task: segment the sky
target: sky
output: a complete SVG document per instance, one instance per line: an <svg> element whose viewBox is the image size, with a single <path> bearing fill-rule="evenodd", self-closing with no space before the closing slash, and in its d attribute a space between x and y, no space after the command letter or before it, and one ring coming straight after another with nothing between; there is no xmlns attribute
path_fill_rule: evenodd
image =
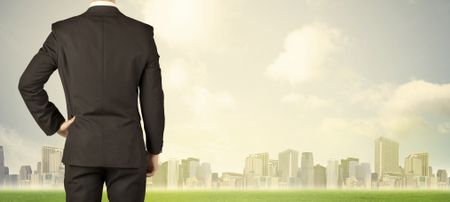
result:
<svg viewBox="0 0 450 202"><path fill-rule="evenodd" d="M363 0L316 0L249 0L245 1L233 0L117 0L118 7L124 14L153 26L160 59L165 96L166 126L161 161L191 157L199 158L201 162L209 162L213 172L242 172L245 158L252 153L269 152L270 159L278 159L278 153L287 149L294 149L300 152L313 152L315 164L325 165L329 159L358 158L363 162L374 163L374 140L382 135L400 143L400 166L404 167L404 158L412 153L429 152L434 174L439 169L450 169L450 146L450 42L450 2L434 0ZM61 0L51 1L0 0L0 82L0 144L5 147L5 161L12 173L17 173L21 165L29 164L34 171L41 155L41 146L48 145L63 148L65 139L57 135L46 137L30 115L17 89L19 77L50 31L50 23L83 13L87 8L90 1ZM55 72L45 86L50 98L65 116L67 110L59 75Z"/></svg>

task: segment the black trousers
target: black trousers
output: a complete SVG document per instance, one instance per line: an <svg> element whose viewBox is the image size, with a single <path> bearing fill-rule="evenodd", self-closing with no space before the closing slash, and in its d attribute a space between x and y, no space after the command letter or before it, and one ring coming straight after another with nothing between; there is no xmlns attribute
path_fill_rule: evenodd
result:
<svg viewBox="0 0 450 202"><path fill-rule="evenodd" d="M145 198L146 188L146 165L140 168L127 168L105 167L88 167L68 164L70 165L65 165L65 171L64 186L66 194L66 202L101 202L104 182L106 184L107 192L107 196L110 202L143 202Z"/></svg>

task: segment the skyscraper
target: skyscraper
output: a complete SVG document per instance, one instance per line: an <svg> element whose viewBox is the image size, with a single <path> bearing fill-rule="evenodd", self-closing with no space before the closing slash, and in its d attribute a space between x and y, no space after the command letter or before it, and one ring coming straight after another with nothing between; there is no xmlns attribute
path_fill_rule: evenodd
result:
<svg viewBox="0 0 450 202"><path fill-rule="evenodd" d="M6 172L4 162L4 153L3 146L0 146L0 185L1 187L4 183L5 176Z"/></svg>
<svg viewBox="0 0 450 202"><path fill-rule="evenodd" d="M417 153L419 154L415 154L422 162L422 176L431 176L432 171L431 170L428 161L429 163L429 154L427 153Z"/></svg>
<svg viewBox="0 0 450 202"><path fill-rule="evenodd" d="M337 188L339 185L339 162L336 160L328 160L328 164L326 170L326 178L327 188Z"/></svg>
<svg viewBox="0 0 450 202"><path fill-rule="evenodd" d="M31 178L32 170L30 165L23 165L25 166L21 166L19 175L19 180L22 181L27 181L31 180Z"/></svg>
<svg viewBox="0 0 450 202"><path fill-rule="evenodd" d="M302 153L301 164L301 181L303 186L306 187L313 187L314 183L314 171L313 154L310 152L304 152Z"/></svg>
<svg viewBox="0 0 450 202"><path fill-rule="evenodd" d="M362 162L362 164L361 162L357 168L357 172L356 176L359 182L360 180L361 184L361 185L367 188L370 188L371 186L371 170L370 165L371 164Z"/></svg>
<svg viewBox="0 0 450 202"><path fill-rule="evenodd" d="M169 159L167 162L167 187L170 188L176 188L178 187L179 175L179 165L178 160L174 159Z"/></svg>
<svg viewBox="0 0 450 202"><path fill-rule="evenodd" d="M441 169L437 170L437 175L436 173L437 179L438 184L444 184L446 185L448 183L447 178L448 178L447 171L444 169Z"/></svg>
<svg viewBox="0 0 450 202"><path fill-rule="evenodd" d="M279 161L277 160L271 160L273 159L269 160L268 171L268 175L272 177L279 177Z"/></svg>
<svg viewBox="0 0 450 202"><path fill-rule="evenodd" d="M262 161L262 176L268 176L268 171L269 157L269 153L267 152L263 152L265 153L259 153L255 154L257 158L261 159Z"/></svg>
<svg viewBox="0 0 450 202"><path fill-rule="evenodd" d="M412 176L424 176L423 168L422 164L422 160L418 155L414 154L410 155L408 155L405 159L404 171L405 175Z"/></svg>
<svg viewBox="0 0 450 202"><path fill-rule="evenodd" d="M259 158L259 156L255 154L251 154L245 159L244 172L244 176L262 176L263 174L263 159Z"/></svg>
<svg viewBox="0 0 450 202"><path fill-rule="evenodd" d="M47 146L43 146L42 149L42 170L43 174L50 173L56 173L60 171L64 168L64 164L61 162L63 153L63 149L59 148L51 147Z"/></svg>
<svg viewBox="0 0 450 202"><path fill-rule="evenodd" d="M375 172L378 173L378 177L381 178L384 173L400 173L399 168L399 144L396 142L392 140L388 139L384 137L380 137L375 140Z"/></svg>
<svg viewBox="0 0 450 202"><path fill-rule="evenodd" d="M320 165L321 164L316 164L318 165L314 166L314 187L319 188L327 187L326 186L326 169L325 167Z"/></svg>
<svg viewBox="0 0 450 202"><path fill-rule="evenodd" d="M357 158L349 157L346 159L342 159L341 162L342 169L343 175L343 180L344 180L350 177L356 177L356 171L357 167L359 164L359 159Z"/></svg>
<svg viewBox="0 0 450 202"><path fill-rule="evenodd" d="M198 172L198 176L199 180L205 188L206 187L211 187L212 177L211 164L207 162L203 162L199 167Z"/></svg>
<svg viewBox="0 0 450 202"><path fill-rule="evenodd" d="M279 169L281 177L284 178L296 177L297 176L298 166L298 151L290 149L284 151L279 153Z"/></svg>
<svg viewBox="0 0 450 202"><path fill-rule="evenodd" d="M183 175L182 175L184 179L183 180L185 183L188 178L197 178L197 170L199 166L200 162L198 158L194 158L190 157L191 158L183 159L181 163L181 164Z"/></svg>

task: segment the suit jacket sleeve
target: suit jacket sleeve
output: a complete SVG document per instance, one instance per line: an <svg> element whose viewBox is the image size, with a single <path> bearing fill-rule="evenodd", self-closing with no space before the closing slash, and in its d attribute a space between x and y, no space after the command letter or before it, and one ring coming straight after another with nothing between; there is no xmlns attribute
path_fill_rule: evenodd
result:
<svg viewBox="0 0 450 202"><path fill-rule="evenodd" d="M44 89L44 85L48 80L51 75L57 68L57 43L54 31L52 30L41 47L31 60L20 78L18 87L21 95L29 111L34 119L47 136L50 136L56 133L60 126L65 120L63 116L54 104L50 101L47 93Z"/></svg>
<svg viewBox="0 0 450 202"><path fill-rule="evenodd" d="M148 152L154 154L158 154L162 152L164 127L165 123L164 106L164 95L162 87L161 72L159 61L159 57L153 35L153 27L151 30L150 51L150 55L149 55L140 80L140 102L146 137L146 147Z"/></svg>

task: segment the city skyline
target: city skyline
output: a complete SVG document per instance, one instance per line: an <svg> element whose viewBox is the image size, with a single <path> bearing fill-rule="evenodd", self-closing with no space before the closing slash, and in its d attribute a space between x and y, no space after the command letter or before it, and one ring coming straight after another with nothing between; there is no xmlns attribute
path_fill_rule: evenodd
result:
<svg viewBox="0 0 450 202"><path fill-rule="evenodd" d="M344 155L340 157L337 156L331 157L324 161L314 161L318 163L313 164L314 167L316 164L325 165L331 160L339 160L339 163L343 159L347 158L348 159L353 159L351 158L359 159L358 155ZM396 154L400 156L397 161L398 165L402 166L403 161L410 156L422 153L427 153L428 159L430 165L433 164L433 158L430 162L430 154L424 151L419 151L407 154L402 159L399 152ZM301 163L301 159L302 153L311 153L313 152L299 150L294 148L283 150L283 152L292 151L299 152L298 158L299 166ZM364 161L370 163L372 171L377 171L376 164L376 156L372 159ZM14 167L10 167L9 170L14 173L20 172L20 167L24 165L20 163ZM240 171L239 167L237 170L226 170L218 168L214 168L219 172L238 172ZM269 152L263 152L259 154L267 154L267 158L280 155L280 152L279 152L271 156ZM184 157L174 158L173 157L167 158L161 157L160 161L162 162L168 159L180 159ZM384 139L389 141L393 141L385 137L381 136L375 140L375 146L379 139ZM58 148L62 151L63 149L56 146L51 146L48 145L40 147ZM4 150L0 151L5 155L5 148L2 144L0 146ZM4 157L3 159L0 159L0 162L3 161L6 163L8 159ZM243 159L248 158L247 154L242 154ZM450 170L450 168L440 167L441 169ZM245 168L245 159L242 164ZM253 152L253 155L257 155L258 153ZM392 153L387 153L388 157ZM397 144L397 148L399 148L398 143ZM266 171L260 171L263 172L268 172ZM374 147L376 151L376 146ZM7 156L9 157L11 155L11 154ZM266 160L271 160L270 158ZM376 155L376 152L373 153ZM298 171L293 171L296 172Z"/></svg>
<svg viewBox="0 0 450 202"><path fill-rule="evenodd" d="M246 188L275 188L285 187L298 188L356 188L360 187L369 188L387 187L392 188L435 188L442 187L446 188L450 186L450 179L447 173L447 169L433 168L429 161L429 152L410 154L404 158L404 165L399 160L399 143L384 137L380 137L374 140L375 160L373 167L366 161L353 156L339 159L329 159L326 165L314 162L314 154L310 152L302 152L288 148L279 152L277 160L270 157L268 152L256 153L249 154L244 160L245 164L241 172L222 172L220 179L218 173L211 169L211 163L202 161L194 157L186 157L182 159L170 159L160 162L161 169L151 179L152 186L167 188L199 187L212 188L219 188L220 184L233 188L239 188L241 185ZM64 148L59 148L47 146L41 146L41 161L37 162L35 171L31 165L21 164L19 175L10 172L4 161L4 148L0 144L0 184L16 186L38 185L53 186L61 185L64 177L64 166L61 160ZM234 177L241 181L228 184L224 178L228 174L239 175ZM433 169L438 170L433 173Z"/></svg>

